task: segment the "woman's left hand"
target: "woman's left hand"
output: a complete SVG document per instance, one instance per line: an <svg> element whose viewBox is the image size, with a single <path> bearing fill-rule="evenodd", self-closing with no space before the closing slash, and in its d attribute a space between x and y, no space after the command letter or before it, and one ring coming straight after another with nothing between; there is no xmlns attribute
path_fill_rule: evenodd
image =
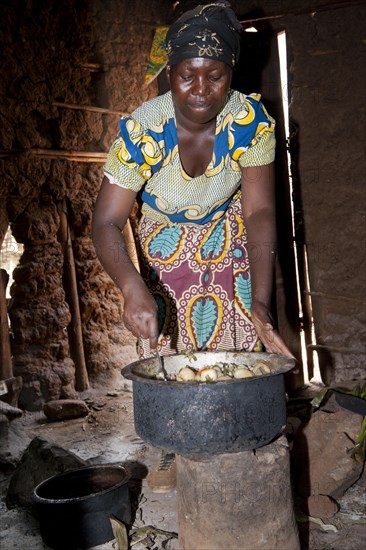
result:
<svg viewBox="0 0 366 550"><path fill-rule="evenodd" d="M268 307L260 302L254 301L253 300L251 308L251 315L253 324L256 331L267 352L289 357L294 358L294 356L286 345L279 333L274 327L273 319L270 311Z"/></svg>

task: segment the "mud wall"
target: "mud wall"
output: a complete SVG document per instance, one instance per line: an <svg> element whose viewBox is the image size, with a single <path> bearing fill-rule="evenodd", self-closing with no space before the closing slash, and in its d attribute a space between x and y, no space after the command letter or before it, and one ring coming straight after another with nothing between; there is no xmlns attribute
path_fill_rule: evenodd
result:
<svg viewBox="0 0 366 550"><path fill-rule="evenodd" d="M29 409L38 409L46 399L75 396L75 366L70 349L68 333L71 317L70 308L65 295L65 276L69 267L64 256L65 243L60 234L61 212L66 210L73 252L82 327L83 346L89 379L99 381L129 360L134 353L134 342L121 323L121 296L97 261L90 237L90 227L92 210L102 177L103 158L97 155L107 151L118 130L119 113L128 112L157 92L152 85L149 89L143 80L154 29L165 17L169 4L159 0L145 1L75 0L16 0L11 2L1 1L1 64L0 141L2 176L0 192L0 243L9 223L16 240L25 245L25 251L15 272L9 307L11 325L14 374L24 377L20 405ZM101 107L104 112L77 107Z"/></svg>

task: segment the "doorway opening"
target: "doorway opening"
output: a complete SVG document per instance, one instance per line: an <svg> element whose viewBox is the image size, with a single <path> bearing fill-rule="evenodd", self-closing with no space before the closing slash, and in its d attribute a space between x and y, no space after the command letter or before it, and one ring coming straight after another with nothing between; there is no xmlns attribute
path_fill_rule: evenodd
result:
<svg viewBox="0 0 366 550"><path fill-rule="evenodd" d="M287 58L286 35L285 31L282 31L277 34L277 38L280 72L281 85L284 129L286 138L287 159L291 212L292 228L293 250L295 261L296 285L300 327L300 339L304 381L305 385L311 382L318 383L322 383L318 355L316 349L316 340L313 313L309 273L308 258L306 244L298 241L296 232L295 211L293 198L294 192L291 155L289 146L290 140L289 103L289 90L288 77ZM303 270L302 277L300 277L300 266L299 255L302 254L302 262ZM305 313L308 320L307 325L310 333L306 335L306 329L304 321ZM311 367L310 368L308 349L310 348ZM301 281L303 281L304 288L302 288Z"/></svg>
<svg viewBox="0 0 366 550"><path fill-rule="evenodd" d="M6 299L10 299L10 289L13 282L13 273L19 262L20 258L23 254L24 246L16 241L12 234L10 227L7 230L0 252L0 268L5 270L9 277L8 283L6 287Z"/></svg>

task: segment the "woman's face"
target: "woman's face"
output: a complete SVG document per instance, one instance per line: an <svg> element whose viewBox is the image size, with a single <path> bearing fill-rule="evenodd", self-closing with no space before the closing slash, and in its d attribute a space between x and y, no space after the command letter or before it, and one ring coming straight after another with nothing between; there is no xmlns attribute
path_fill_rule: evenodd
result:
<svg viewBox="0 0 366 550"><path fill-rule="evenodd" d="M231 82L232 72L231 68L223 62L204 58L190 58L182 61L176 65L167 68L167 76L169 81L176 113L177 116L191 122L202 124L212 121L217 115L226 103L227 97Z"/></svg>

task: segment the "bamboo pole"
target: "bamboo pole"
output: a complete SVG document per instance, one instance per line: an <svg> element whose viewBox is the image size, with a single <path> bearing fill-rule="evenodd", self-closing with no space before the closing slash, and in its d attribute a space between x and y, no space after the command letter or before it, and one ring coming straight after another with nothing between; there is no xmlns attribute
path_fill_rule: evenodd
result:
<svg viewBox="0 0 366 550"><path fill-rule="evenodd" d="M71 321L67 328L69 337L70 353L75 365L75 387L77 391L85 391L89 386L89 382L85 359L82 334L82 328L75 265L70 230L67 218L67 208L65 200L60 207L60 225L59 236L64 253L64 271L63 278L66 297L71 313Z"/></svg>
<svg viewBox="0 0 366 550"><path fill-rule="evenodd" d="M13 377L10 340L6 298L6 289L8 282L8 274L5 269L0 269L0 334L1 338L0 353L0 380L5 380Z"/></svg>

